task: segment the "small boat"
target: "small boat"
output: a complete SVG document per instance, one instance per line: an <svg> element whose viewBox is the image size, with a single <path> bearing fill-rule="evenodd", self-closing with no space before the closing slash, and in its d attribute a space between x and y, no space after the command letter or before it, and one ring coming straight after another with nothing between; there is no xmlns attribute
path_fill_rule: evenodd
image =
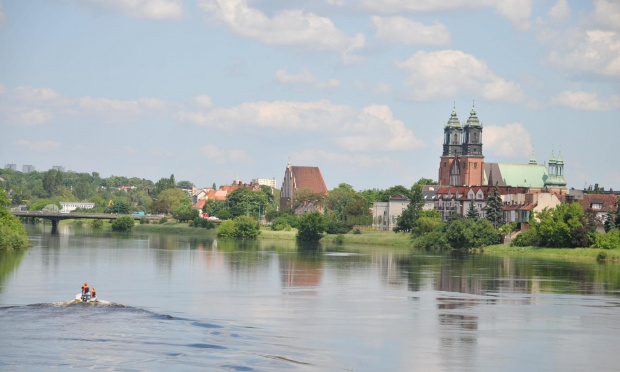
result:
<svg viewBox="0 0 620 372"><path fill-rule="evenodd" d="M97 297L91 297L91 294L89 293L85 293L83 294L80 293L76 294L75 302L98 302Z"/></svg>

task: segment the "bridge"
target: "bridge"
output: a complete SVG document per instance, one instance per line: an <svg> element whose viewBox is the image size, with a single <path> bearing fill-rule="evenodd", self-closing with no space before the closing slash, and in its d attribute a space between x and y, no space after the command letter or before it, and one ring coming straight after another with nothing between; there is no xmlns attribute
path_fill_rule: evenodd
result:
<svg viewBox="0 0 620 372"><path fill-rule="evenodd" d="M150 220L159 220L162 216L150 216L132 215L116 214L94 213L63 213L53 212L33 211L21 212L13 211L12 214L19 217L26 218L42 218L51 220L52 224L52 234L58 234L58 223L60 220L71 219L99 219L114 220L120 217L129 217L135 220L139 220L142 218L146 218Z"/></svg>

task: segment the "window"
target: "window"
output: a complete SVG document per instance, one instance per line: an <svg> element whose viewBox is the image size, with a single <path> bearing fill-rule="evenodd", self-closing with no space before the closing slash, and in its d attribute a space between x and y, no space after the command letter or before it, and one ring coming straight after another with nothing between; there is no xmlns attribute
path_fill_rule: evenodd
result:
<svg viewBox="0 0 620 372"><path fill-rule="evenodd" d="M592 209L602 209L602 203L592 203L591 206Z"/></svg>

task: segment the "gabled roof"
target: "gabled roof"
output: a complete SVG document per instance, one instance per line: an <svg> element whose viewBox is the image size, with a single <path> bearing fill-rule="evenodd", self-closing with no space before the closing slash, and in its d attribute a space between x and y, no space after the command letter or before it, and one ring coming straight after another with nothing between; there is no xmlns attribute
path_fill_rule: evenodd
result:
<svg viewBox="0 0 620 372"><path fill-rule="evenodd" d="M328 191L322 176L320 169L318 167L300 166L291 166L292 176L294 181L295 189L309 189L316 193L328 194Z"/></svg>
<svg viewBox="0 0 620 372"><path fill-rule="evenodd" d="M207 200L208 199L202 199L193 205L192 206L193 209L198 209L202 210L202 209L205 204Z"/></svg>
<svg viewBox="0 0 620 372"><path fill-rule="evenodd" d="M611 208L612 213L616 213L617 206L616 206L618 198L616 195L610 194L584 194L581 202L584 210L591 210L603 212L607 212ZM591 204L601 204L601 209L593 209Z"/></svg>
<svg viewBox="0 0 620 372"><path fill-rule="evenodd" d="M505 186L539 188L544 188L545 182L548 178L547 169L544 165L532 164L491 163L485 163L484 172L484 183L488 183L492 173L492 185Z"/></svg>

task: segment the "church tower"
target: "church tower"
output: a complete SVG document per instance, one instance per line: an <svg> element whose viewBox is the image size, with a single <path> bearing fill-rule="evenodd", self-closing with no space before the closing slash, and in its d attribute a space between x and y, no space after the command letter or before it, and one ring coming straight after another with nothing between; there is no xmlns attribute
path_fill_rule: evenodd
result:
<svg viewBox="0 0 620 372"><path fill-rule="evenodd" d="M461 185L482 185L484 178L484 157L482 153L482 126L476 114L475 107L472 107L469 117L464 127L464 136L461 165Z"/></svg>
<svg viewBox="0 0 620 372"><path fill-rule="evenodd" d="M453 108L450 118L444 128L444 133L443 152L441 158L439 170L439 185L452 185L456 178L460 178L460 168L458 158L462 153L463 148L462 144L463 128L461 125L456 113L455 108ZM457 169L452 169L454 164Z"/></svg>

